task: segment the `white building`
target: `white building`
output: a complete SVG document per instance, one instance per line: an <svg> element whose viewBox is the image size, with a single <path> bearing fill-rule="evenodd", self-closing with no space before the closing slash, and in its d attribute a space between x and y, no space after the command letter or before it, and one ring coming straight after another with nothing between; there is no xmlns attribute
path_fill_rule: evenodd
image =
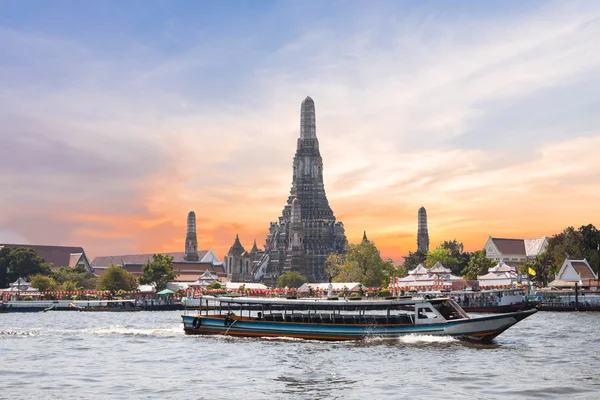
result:
<svg viewBox="0 0 600 400"><path fill-rule="evenodd" d="M489 269L487 274L478 277L479 284L481 288L508 287L512 287L518 283L518 275L515 268L508 265L501 260L497 265Z"/></svg>
<svg viewBox="0 0 600 400"><path fill-rule="evenodd" d="M521 265L529 261L534 261L537 255L542 254L546 249L548 245L548 241L547 237L543 237L535 239L520 239L496 238L489 236L484 248L486 251L486 257L497 262L502 261L511 265Z"/></svg>
<svg viewBox="0 0 600 400"><path fill-rule="evenodd" d="M394 286L398 290L445 290L449 290L461 288L465 285L465 281L460 277L452 275L450 270L442 265L438 261L430 270L421 264L409 272L407 276L402 278L397 278L395 285L390 285L391 290Z"/></svg>
<svg viewBox="0 0 600 400"><path fill-rule="evenodd" d="M565 259L561 268L555 276L555 280L549 283L549 287L556 288L573 288L576 283L581 287L587 287L598 286L598 275L593 270L586 259L580 260L575 260Z"/></svg>

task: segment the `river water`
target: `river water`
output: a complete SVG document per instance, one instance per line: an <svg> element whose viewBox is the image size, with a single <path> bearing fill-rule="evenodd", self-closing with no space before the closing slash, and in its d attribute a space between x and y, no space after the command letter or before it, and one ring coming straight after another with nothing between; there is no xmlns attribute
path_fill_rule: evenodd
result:
<svg viewBox="0 0 600 400"><path fill-rule="evenodd" d="M410 398L415 399L530 399L596 399L600 397L600 313L563 313L539 312L503 333L490 345L476 345L445 337L416 336L337 343L299 340L188 336L183 335L179 312L92 313L51 311L44 313L22 313L0 314L0 399L348 399Z"/></svg>

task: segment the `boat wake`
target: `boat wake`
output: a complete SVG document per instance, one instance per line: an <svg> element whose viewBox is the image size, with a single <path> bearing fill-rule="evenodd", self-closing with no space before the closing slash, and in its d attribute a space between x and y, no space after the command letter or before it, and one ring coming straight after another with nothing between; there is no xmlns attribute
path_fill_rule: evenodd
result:
<svg viewBox="0 0 600 400"><path fill-rule="evenodd" d="M23 329L5 330L0 330L0 335L45 336L68 336L91 335L97 335L101 336L108 335L139 336L182 336L183 334L180 327L151 329L132 328L119 326L110 326L91 329L35 329L27 330Z"/></svg>
<svg viewBox="0 0 600 400"><path fill-rule="evenodd" d="M408 344L433 343L452 343L459 342L459 340L455 338L449 336L445 336L423 335L412 334L398 337L397 340L403 343Z"/></svg>

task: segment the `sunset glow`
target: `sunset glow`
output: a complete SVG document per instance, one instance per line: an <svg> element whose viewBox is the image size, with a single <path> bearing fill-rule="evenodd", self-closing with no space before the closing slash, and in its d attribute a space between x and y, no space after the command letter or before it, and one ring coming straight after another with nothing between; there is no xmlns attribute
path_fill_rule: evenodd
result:
<svg viewBox="0 0 600 400"><path fill-rule="evenodd" d="M596 2L378 2L378 8L366 2L350 2L338 7L326 2L240 2L236 8L217 2L104 2L75 4L58 2L6 3L0 16L0 242L83 246L91 260L95 256L184 250L187 211L196 212L199 249L213 249L222 260L238 233L245 248L264 245L269 226L281 214L291 187L293 158L299 133L300 103L308 95L314 98L326 193L337 220L344 223L349 242L359 243L364 230L385 257L400 263L401 256L416 250L417 210L423 205L427 210L431 248L456 237L470 251L482 248L488 237L532 238L553 235L568 226L600 225L600 53L598 49L600 3Z"/></svg>

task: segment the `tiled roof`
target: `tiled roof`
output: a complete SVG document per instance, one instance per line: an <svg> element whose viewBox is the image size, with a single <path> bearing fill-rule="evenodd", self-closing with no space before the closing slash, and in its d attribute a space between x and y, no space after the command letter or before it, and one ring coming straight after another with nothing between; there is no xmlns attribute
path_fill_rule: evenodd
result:
<svg viewBox="0 0 600 400"><path fill-rule="evenodd" d="M228 255L239 256L246 252L239 239L239 235L236 234L236 237L233 244L230 249L228 253Z"/></svg>
<svg viewBox="0 0 600 400"><path fill-rule="evenodd" d="M451 271L451 270L445 267L438 261L429 271L431 273L450 273Z"/></svg>
<svg viewBox="0 0 600 400"><path fill-rule="evenodd" d="M572 267L574 268L581 278L581 280L596 279L596 277L592 270L590 269L586 263L582 262L572 261L574 262L571 262Z"/></svg>
<svg viewBox="0 0 600 400"><path fill-rule="evenodd" d="M173 267L176 272L181 273L195 273L196 275L200 275L207 271L212 271L212 264L208 263L198 263L176 262L178 263L173 263Z"/></svg>
<svg viewBox="0 0 600 400"><path fill-rule="evenodd" d="M112 264L116 265L133 264L145 264L152 260L154 253L148 254L119 255L111 256L99 256L94 258L91 263L93 267L102 266L106 267ZM159 253L173 257L173 262L184 262L185 252L172 252L168 253ZM199 258L201 259L209 252L205 250L203 251L198 251Z"/></svg>
<svg viewBox="0 0 600 400"><path fill-rule="evenodd" d="M517 239L495 238L491 238L498 249L502 254L521 255L526 256L525 244L523 239Z"/></svg>
<svg viewBox="0 0 600 400"><path fill-rule="evenodd" d="M198 280L199 276L197 273L182 273L178 275L176 279L177 282L194 282Z"/></svg>
<svg viewBox="0 0 600 400"><path fill-rule="evenodd" d="M84 251L82 247L66 246L33 245L15 244L0 244L0 247L21 247L34 249L38 255L40 257L54 269L64 266L75 266ZM72 257L72 255L76 255L76 257Z"/></svg>
<svg viewBox="0 0 600 400"><path fill-rule="evenodd" d="M542 253L546 250L547 244L546 237L535 239L525 239L524 242L526 250L526 256L536 256Z"/></svg>

